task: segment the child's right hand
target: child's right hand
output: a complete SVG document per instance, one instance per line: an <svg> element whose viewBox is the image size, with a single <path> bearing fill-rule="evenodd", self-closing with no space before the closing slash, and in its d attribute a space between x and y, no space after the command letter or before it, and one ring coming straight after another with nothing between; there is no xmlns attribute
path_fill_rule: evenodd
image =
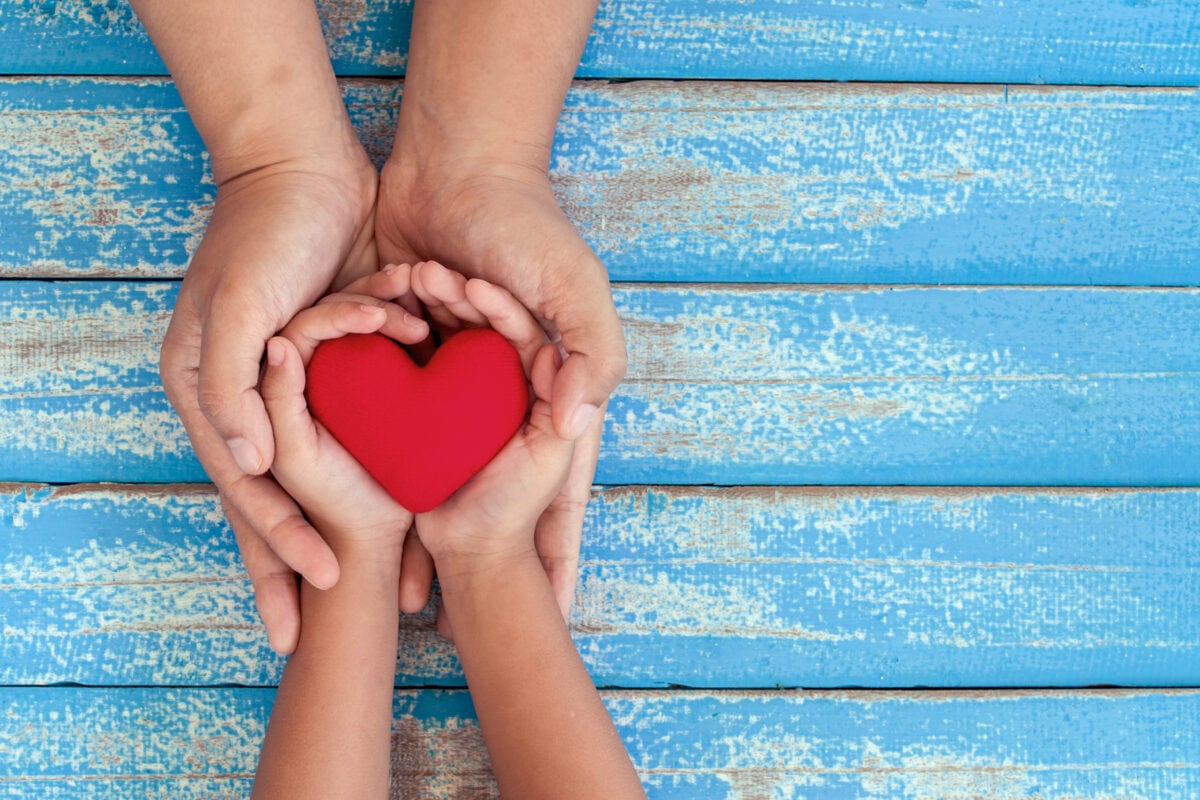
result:
<svg viewBox="0 0 1200 800"><path fill-rule="evenodd" d="M386 302L382 306L360 303L353 295L339 294L297 314L280 335L267 343L267 365L262 382L262 396L273 427L276 454L272 471L279 484L294 498L339 557L349 548L387 549L399 558L401 544L412 523L412 514L395 501L309 412L305 396L305 366L319 342L352 333L370 333L380 330L411 345L428 330L407 320L400 307Z"/></svg>

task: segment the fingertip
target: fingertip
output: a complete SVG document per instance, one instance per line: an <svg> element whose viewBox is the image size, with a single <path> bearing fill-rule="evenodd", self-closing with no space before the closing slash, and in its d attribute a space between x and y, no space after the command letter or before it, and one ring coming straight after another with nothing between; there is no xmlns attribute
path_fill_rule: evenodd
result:
<svg viewBox="0 0 1200 800"><path fill-rule="evenodd" d="M556 432L560 437L573 440L583 433L604 398L589 398L588 376L584 357L575 356L567 358L553 379L552 396L552 420Z"/></svg>
<svg viewBox="0 0 1200 800"><path fill-rule="evenodd" d="M554 389L554 381L562 364L562 360L557 347L552 343L545 343L535 355L530 370L530 380L536 398L549 402L552 400Z"/></svg>
<svg viewBox="0 0 1200 800"><path fill-rule="evenodd" d="M553 588L556 600L565 622L569 620L574 598L574 586L572 582L572 585L566 586L554 586Z"/></svg>
<svg viewBox="0 0 1200 800"><path fill-rule="evenodd" d="M294 651L298 642L300 625L299 612L299 592L294 580L281 577L267 585L258 587L255 594L256 608L266 630L269 645L273 651L281 655L288 655Z"/></svg>
<svg viewBox="0 0 1200 800"><path fill-rule="evenodd" d="M399 601L400 610L409 614L415 614L424 609L429 600L434 570L433 560L421 542L417 533L412 528L406 536L402 552Z"/></svg>
<svg viewBox="0 0 1200 800"><path fill-rule="evenodd" d="M451 643L454 641L453 630L446 608L443 604L438 612L437 623L437 627L440 634Z"/></svg>
<svg viewBox="0 0 1200 800"><path fill-rule="evenodd" d="M304 575L305 579L316 588L323 591L331 589L337 584L340 578L340 567L331 551L327 550L325 554L315 559L315 563L308 568Z"/></svg>
<svg viewBox="0 0 1200 800"><path fill-rule="evenodd" d="M284 348L282 337L272 337L267 343L267 360L269 365L277 367L281 365L284 361L286 356L286 352Z"/></svg>
<svg viewBox="0 0 1200 800"><path fill-rule="evenodd" d="M568 424L569 432L569 439L574 440L580 437L585 431L599 409L599 407L590 403L582 403L576 407L570 415Z"/></svg>
<svg viewBox="0 0 1200 800"><path fill-rule="evenodd" d="M235 462L240 470L247 475L260 475L269 467L262 453L262 449L246 438L237 436L224 440Z"/></svg>

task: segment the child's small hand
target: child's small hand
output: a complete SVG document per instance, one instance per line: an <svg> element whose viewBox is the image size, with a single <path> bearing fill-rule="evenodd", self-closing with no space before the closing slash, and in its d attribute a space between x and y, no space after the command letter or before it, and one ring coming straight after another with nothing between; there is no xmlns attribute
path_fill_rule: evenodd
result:
<svg viewBox="0 0 1200 800"><path fill-rule="evenodd" d="M452 570L474 570L499 560L535 554L534 530L539 517L560 489L571 463L574 443L557 437L550 417L550 394L554 378L563 363L558 350L528 311L507 290L478 279L469 280L431 261L414 267L412 287L437 325L447 332L466 325L488 325L506 337L518 352L530 382L534 400L528 421L485 468L436 509L417 516L416 525L421 542L433 557L441 576Z"/></svg>
<svg viewBox="0 0 1200 800"><path fill-rule="evenodd" d="M330 296L317 305L300 313L267 345L267 364L262 383L262 394L274 430L276 455L272 470L280 485L297 501L316 528L323 534L335 552L359 545L396 547L396 556L413 515L394 501L322 425L310 416L304 394L306 364L319 342L351 333L368 333L379 331L410 344L425 338L427 326L416 322L398 306L373 298L343 293ZM389 275L380 280L393 280Z"/></svg>

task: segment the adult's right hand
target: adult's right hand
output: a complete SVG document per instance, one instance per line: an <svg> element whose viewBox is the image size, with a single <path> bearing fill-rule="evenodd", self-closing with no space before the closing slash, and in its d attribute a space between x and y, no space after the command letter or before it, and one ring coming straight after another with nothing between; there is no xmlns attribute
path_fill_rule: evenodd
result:
<svg viewBox="0 0 1200 800"><path fill-rule="evenodd" d="M345 159L317 158L277 162L237 175L219 186L211 223L188 268L162 348L160 370L167 396L181 417L199 459L217 487L255 591L256 603L273 648L282 653L293 651L299 634L299 594L293 570L320 588L336 583L339 566L330 549L305 519L296 504L267 473L274 456L273 432L257 387L265 342L323 294L377 268L373 221L377 174L360 148Z"/></svg>

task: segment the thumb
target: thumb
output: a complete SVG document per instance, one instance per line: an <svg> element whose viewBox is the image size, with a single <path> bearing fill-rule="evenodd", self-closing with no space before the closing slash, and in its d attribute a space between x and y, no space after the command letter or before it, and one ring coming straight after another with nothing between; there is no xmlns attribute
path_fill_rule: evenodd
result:
<svg viewBox="0 0 1200 800"><path fill-rule="evenodd" d="M197 398L200 409L230 449L234 459L244 473L254 475L265 473L273 461L274 447L270 421L257 387L261 360L267 338L274 333L274 327L264 316L264 309L250 304L236 303L219 296L214 298L207 318L203 323L197 379Z"/></svg>
<svg viewBox="0 0 1200 800"><path fill-rule="evenodd" d="M262 395L280 452L293 458L302 453L307 458L315 458L316 432L304 395L305 383L304 368L295 344L279 335L267 342L267 363L262 383Z"/></svg>
<svg viewBox="0 0 1200 800"><path fill-rule="evenodd" d="M599 408L603 406L624 376L626 368L626 347L621 327L608 284L601 274L598 280L589 282L597 285L574 287L567 301L553 318L568 357L553 382L552 413L554 427L560 437L574 440L582 434Z"/></svg>

